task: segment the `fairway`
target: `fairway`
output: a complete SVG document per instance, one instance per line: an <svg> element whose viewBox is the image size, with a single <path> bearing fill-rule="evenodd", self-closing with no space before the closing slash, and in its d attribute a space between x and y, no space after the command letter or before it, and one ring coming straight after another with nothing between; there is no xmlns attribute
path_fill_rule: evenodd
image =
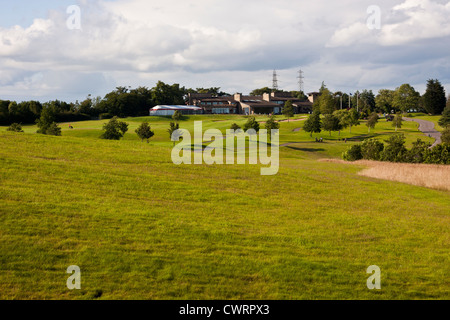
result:
<svg viewBox="0 0 450 320"><path fill-rule="evenodd" d="M280 122L280 167L277 176L260 176L261 165L174 165L171 160L172 143L167 132L170 120L162 117L124 118L130 128L121 141L99 140L105 120L72 123L74 130L61 123L62 137L36 135L36 126L24 126L25 133L10 133L0 126L0 299L279 299L286 300L309 299L450 299L449 262L450 192L371 178L359 175L365 166L319 161L324 158L339 158L348 147L368 137L385 139L396 130L382 119L370 134L364 124L338 132L310 135L302 130L303 121ZM243 126L247 119L243 116L191 116L180 122L180 128L193 130L194 121L203 121L203 130L214 128L224 132L233 122ZM417 130L417 124L408 121L399 131L405 134L408 148L418 138L430 142L434 141ZM68 290L66 269L73 264L81 268L81 290ZM373 264L381 268L381 290L368 290L366 269ZM148 143L140 141L134 131L146 119L156 134ZM315 143L315 137L323 137L325 143ZM257 121L266 121L267 117L260 116Z"/></svg>

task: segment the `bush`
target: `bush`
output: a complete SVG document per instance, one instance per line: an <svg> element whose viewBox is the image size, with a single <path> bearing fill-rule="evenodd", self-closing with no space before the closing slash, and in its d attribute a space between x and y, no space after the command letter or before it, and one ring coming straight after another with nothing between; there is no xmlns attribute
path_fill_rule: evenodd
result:
<svg viewBox="0 0 450 320"><path fill-rule="evenodd" d="M113 140L120 140L123 136L128 130L128 124L124 122L118 120L118 117L113 117L108 123L104 124L103 129L105 131L101 136L100 138L104 139Z"/></svg>
<svg viewBox="0 0 450 320"><path fill-rule="evenodd" d="M16 132L25 132L22 129L22 128L21 124L15 123L11 124L7 129L7 131Z"/></svg>
<svg viewBox="0 0 450 320"><path fill-rule="evenodd" d="M450 144L450 126L446 128L445 128L443 132L442 131L441 139L442 143L445 143Z"/></svg>
<svg viewBox="0 0 450 320"><path fill-rule="evenodd" d="M47 128L46 133L48 135L61 136L61 128L54 122Z"/></svg>
<svg viewBox="0 0 450 320"><path fill-rule="evenodd" d="M233 123L230 128L231 130L235 130L236 131L241 129L241 127L235 123Z"/></svg>
<svg viewBox="0 0 450 320"><path fill-rule="evenodd" d="M423 163L426 155L430 146L431 146L429 143L425 142L420 139L417 139L417 141L413 143L413 147L409 150L407 152L406 158L407 157L406 161L410 163Z"/></svg>
<svg viewBox="0 0 450 320"><path fill-rule="evenodd" d="M437 145L431 149L428 149L424 157L424 163L431 164L442 164L446 165L450 164L450 144L446 143L442 143Z"/></svg>
<svg viewBox="0 0 450 320"><path fill-rule="evenodd" d="M389 137L386 141L388 145L386 146L381 154L381 161L398 162L404 162L408 159L406 159L407 150L404 145L406 140L404 134L396 134Z"/></svg>
<svg viewBox="0 0 450 320"><path fill-rule="evenodd" d="M260 126L258 122L256 121L255 117L250 117L246 123L245 124L243 128L246 133L249 129L253 129L257 132L259 132Z"/></svg>
<svg viewBox="0 0 450 320"><path fill-rule="evenodd" d="M361 148L362 157L367 160L372 160L379 161L381 158L381 154L384 149L384 144L376 139L368 139L363 141Z"/></svg>
<svg viewBox="0 0 450 320"><path fill-rule="evenodd" d="M347 151L343 153L343 159L346 161L355 161L363 159L361 145L357 144L350 147Z"/></svg>
<svg viewBox="0 0 450 320"><path fill-rule="evenodd" d="M183 114L180 112L182 111L176 110L173 115L172 118L173 120L177 122L183 119Z"/></svg>

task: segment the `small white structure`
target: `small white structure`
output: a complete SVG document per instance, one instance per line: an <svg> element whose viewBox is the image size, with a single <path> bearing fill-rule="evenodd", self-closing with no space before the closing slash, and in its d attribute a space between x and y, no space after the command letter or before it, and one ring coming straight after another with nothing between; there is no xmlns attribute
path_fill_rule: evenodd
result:
<svg viewBox="0 0 450 320"><path fill-rule="evenodd" d="M199 107L195 106L177 105L158 105L151 109L150 110L150 116L172 116L175 112L176 111L180 111L182 114L187 115L201 114L203 113L203 109Z"/></svg>

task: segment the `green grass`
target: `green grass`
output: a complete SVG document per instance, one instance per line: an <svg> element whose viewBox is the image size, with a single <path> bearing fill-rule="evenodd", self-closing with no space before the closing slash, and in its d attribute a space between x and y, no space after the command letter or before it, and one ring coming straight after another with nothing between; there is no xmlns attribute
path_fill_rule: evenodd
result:
<svg viewBox="0 0 450 320"><path fill-rule="evenodd" d="M338 133L315 135L326 139L323 144L316 143L304 132L293 132L302 122L281 123L281 143L294 142L280 150L280 172L274 176L260 176L260 165L187 165L175 166L170 159L171 145L167 131L169 120L162 118L125 119L130 125L129 132L122 141L99 140L103 121L73 123L74 131L63 127L63 137L52 137L35 134L35 127L26 125L24 134L9 133L0 127L0 286L0 299L449 299L449 193L393 182L377 180L356 175L362 169L356 166L315 161L322 157L338 157L352 142L339 141ZM226 130L234 121L241 125L247 120L239 116L199 117L180 122L182 128L193 128L192 120L205 120L202 127ZM382 290L371 291L366 288L366 267L376 264L382 269ZM71 265L79 265L82 273L82 290L68 291L66 268ZM149 119L156 134L149 144L140 142L133 132L140 122ZM426 138L412 125L407 123L402 129L411 144L417 137ZM382 140L395 130L380 121L373 135ZM362 123L349 134L348 129L341 133L341 138L367 135L367 128Z"/></svg>

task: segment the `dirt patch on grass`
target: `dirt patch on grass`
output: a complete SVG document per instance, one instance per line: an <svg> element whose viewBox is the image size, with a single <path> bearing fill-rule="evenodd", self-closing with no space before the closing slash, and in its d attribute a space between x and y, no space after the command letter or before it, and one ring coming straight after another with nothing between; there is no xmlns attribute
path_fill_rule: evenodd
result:
<svg viewBox="0 0 450 320"><path fill-rule="evenodd" d="M359 172L359 175L373 178L400 182L440 190L450 191L450 166L442 165L420 164L394 163L362 160L353 162L349 162L335 159L322 159L318 161L361 165L369 167Z"/></svg>

